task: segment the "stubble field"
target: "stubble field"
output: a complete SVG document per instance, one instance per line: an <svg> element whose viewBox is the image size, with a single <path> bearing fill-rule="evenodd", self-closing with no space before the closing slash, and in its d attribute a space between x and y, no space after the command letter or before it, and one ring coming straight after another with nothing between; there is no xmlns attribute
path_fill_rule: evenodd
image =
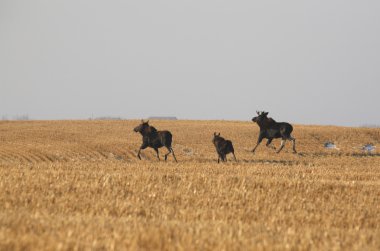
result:
<svg viewBox="0 0 380 251"><path fill-rule="evenodd" d="M175 163L170 155L167 162L158 162L152 149L143 150L141 162L135 157L141 142L141 136L131 131L140 121L36 121L14 122L1 121L0 129L0 250L262 250L310 250L380 250L380 155L377 151L371 154L364 153L358 148L365 143L380 144L380 129L373 129L295 125L294 135L297 139L298 154L292 154L290 143L279 155L262 144L254 155L250 152L256 141L259 127L251 122L217 121L151 121L156 128L170 130L174 136L173 147L179 162ZM238 163L231 162L217 165L215 149L211 143L213 132L219 132L234 143ZM322 144L327 141L334 141L340 150L325 150ZM167 151L162 148L161 157ZM274 144L278 146L280 142L276 140Z"/></svg>

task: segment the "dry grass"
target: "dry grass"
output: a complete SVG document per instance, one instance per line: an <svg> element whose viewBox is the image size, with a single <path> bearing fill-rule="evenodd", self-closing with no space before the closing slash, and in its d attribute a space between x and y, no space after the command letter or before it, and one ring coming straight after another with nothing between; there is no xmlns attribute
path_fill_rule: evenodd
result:
<svg viewBox="0 0 380 251"><path fill-rule="evenodd" d="M293 155L289 144L280 155L261 145L254 156L251 152L258 133L257 126L250 122L201 121L151 122L159 129L170 129L174 135L174 147L179 163L174 163L170 155L167 163L156 161L153 149L143 151L143 161L138 161L135 156L141 141L141 137L131 131L138 121L37 121L33 122L0 122L0 250L121 250L125 249L144 250L264 250L279 249L306 250L380 250L380 153L369 155L361 152L357 147L368 142L380 145L380 129L361 129L337 127L295 126L299 154ZM213 131L221 132L223 136L233 141L239 163L216 164L216 154L211 142ZM328 140L336 142L341 150L324 150L323 143Z"/></svg>

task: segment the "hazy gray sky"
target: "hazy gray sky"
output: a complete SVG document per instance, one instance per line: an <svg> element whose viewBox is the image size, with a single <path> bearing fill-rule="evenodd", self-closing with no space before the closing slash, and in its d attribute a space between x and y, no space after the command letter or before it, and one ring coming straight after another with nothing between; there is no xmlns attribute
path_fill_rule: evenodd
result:
<svg viewBox="0 0 380 251"><path fill-rule="evenodd" d="M276 119L295 123L351 125L380 124L380 1L356 0L278 1L208 1L156 0L152 1L36 0L0 0L0 115L12 116L26 114L35 119L77 119L108 115L135 118L170 115L185 119L226 119L249 120L257 110L266 110Z"/></svg>

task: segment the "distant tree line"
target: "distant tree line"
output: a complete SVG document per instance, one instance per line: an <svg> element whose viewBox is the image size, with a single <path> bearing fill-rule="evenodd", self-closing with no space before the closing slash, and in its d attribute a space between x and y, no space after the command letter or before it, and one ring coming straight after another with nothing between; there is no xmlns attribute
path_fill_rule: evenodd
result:
<svg viewBox="0 0 380 251"><path fill-rule="evenodd" d="M151 120L177 120L177 117L169 116L152 116L147 119Z"/></svg>
<svg viewBox="0 0 380 251"><path fill-rule="evenodd" d="M365 124L359 127L366 128L380 128L380 125L372 124Z"/></svg>
<svg viewBox="0 0 380 251"><path fill-rule="evenodd" d="M28 120L30 119L28 115L27 114L25 115L18 115L10 117L7 116L9 115L3 115L1 118L1 120L17 120L19 121Z"/></svg>
<svg viewBox="0 0 380 251"><path fill-rule="evenodd" d="M122 120L124 119L120 117L104 116L100 116L102 117L89 118L89 120Z"/></svg>

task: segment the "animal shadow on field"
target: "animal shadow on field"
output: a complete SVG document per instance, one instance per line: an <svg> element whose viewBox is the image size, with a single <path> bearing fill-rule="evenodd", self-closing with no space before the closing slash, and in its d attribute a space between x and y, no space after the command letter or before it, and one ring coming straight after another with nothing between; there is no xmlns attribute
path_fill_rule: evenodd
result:
<svg viewBox="0 0 380 251"><path fill-rule="evenodd" d="M249 160L245 159L243 159L240 161L244 163L259 164L272 164L270 165L276 164L286 166L290 166L299 165L301 162L297 160L282 160L264 159L253 159Z"/></svg>
<svg viewBox="0 0 380 251"><path fill-rule="evenodd" d="M370 153L364 152L362 153L352 153L351 156L354 157L362 158L363 157L380 157L380 153Z"/></svg>
<svg viewBox="0 0 380 251"><path fill-rule="evenodd" d="M175 144L174 143L173 148L180 157L181 162L188 161L189 161L188 158L192 158L196 155L196 151L192 148L184 145L179 144ZM113 157L118 160L130 161L134 161L139 160L137 154L138 156L138 150L134 149L129 149L122 154L116 155L115 153ZM145 149L147 150L141 152L140 155L141 156L141 160L147 161L158 162L165 162L165 160L161 159L162 160L157 160L157 159L153 150L151 149ZM159 151L159 155L162 159L163 158L165 153L168 151L162 150ZM170 157L166 162L171 162L171 161ZM194 159L190 159L191 162Z"/></svg>
<svg viewBox="0 0 380 251"><path fill-rule="evenodd" d="M360 152L362 153L356 152L323 152L319 151L321 152L314 152L300 153L297 155L304 157L355 157L359 158L370 157L380 157L380 153L374 153Z"/></svg>
<svg viewBox="0 0 380 251"><path fill-rule="evenodd" d="M294 156L306 156L305 153L301 152L299 152L295 153L289 150L284 150L280 153L275 153L277 152L270 149L266 149L262 151L268 151L267 153L274 156L287 156L285 155ZM252 154L252 149L246 148L243 150L247 153ZM253 157L255 154L256 153L253 153Z"/></svg>

